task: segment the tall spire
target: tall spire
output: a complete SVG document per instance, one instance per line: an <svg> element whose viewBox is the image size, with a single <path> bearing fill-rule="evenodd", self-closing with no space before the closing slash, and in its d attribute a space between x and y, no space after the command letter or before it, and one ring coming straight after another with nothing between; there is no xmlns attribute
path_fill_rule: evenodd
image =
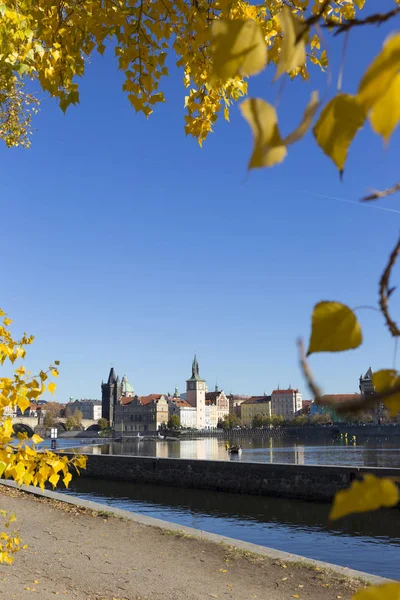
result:
<svg viewBox="0 0 400 600"><path fill-rule="evenodd" d="M194 357L192 364L192 378L197 379L199 379L199 367L198 362L196 357L196 353L195 352Z"/></svg>

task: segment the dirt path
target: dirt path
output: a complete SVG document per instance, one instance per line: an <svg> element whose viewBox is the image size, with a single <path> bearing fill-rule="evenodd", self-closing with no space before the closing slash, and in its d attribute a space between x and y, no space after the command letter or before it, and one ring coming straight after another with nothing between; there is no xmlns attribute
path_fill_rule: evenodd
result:
<svg viewBox="0 0 400 600"><path fill-rule="evenodd" d="M181 535L177 533L82 509L56 501L40 498L0 485L0 508L17 513L17 522L23 541L30 548L17 554L13 566L0 565L0 598L6 600L20 600L35 597L45 600L54 600L57 596L74 600L205 600L210 598L244 600L290 600L295 597L301 600L347 600L360 583L316 568L246 554L226 546Z"/></svg>

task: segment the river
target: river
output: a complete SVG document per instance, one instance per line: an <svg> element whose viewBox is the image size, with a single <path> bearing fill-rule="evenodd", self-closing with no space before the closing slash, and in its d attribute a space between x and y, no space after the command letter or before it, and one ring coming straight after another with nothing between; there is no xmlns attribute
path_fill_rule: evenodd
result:
<svg viewBox="0 0 400 600"><path fill-rule="evenodd" d="M118 454L172 458L223 460L229 459L225 445L227 443L241 444L243 451L240 456L230 456L231 460L240 460L244 462L257 462L301 464L367 466L390 467L400 467L400 443L393 438L382 440L374 439L352 442L343 439L335 441L329 438L325 440L292 440L284 438L239 437L235 436L234 440L213 437L189 440L175 441L152 440L140 441L136 440L90 447L86 447L84 451L108 454Z"/></svg>
<svg viewBox="0 0 400 600"><path fill-rule="evenodd" d="M398 578L398 559L400 555L400 510L394 509L350 516L333 524L328 524L329 504L284 499L193 490L160 486L97 480L85 478L74 478L67 493L141 514L282 550L391 578ZM355 445L342 442L324 442L273 440L242 438L243 454L238 460L306 464L337 464L400 467L400 450L394 441L367 441ZM138 455L226 460L225 440L206 438L179 442L149 441L117 443L94 447L81 447L80 451Z"/></svg>

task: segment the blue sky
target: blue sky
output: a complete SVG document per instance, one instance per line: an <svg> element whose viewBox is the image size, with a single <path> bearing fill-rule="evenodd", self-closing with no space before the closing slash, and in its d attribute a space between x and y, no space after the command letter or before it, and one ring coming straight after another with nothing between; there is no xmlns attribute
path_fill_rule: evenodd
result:
<svg viewBox="0 0 400 600"><path fill-rule="evenodd" d="M396 159L400 151L399 134L395 132L388 151L366 125L352 146L342 183L329 159L317 148L311 134L291 148L285 163L270 170L246 172L252 144L250 130L235 106L230 123L220 121L202 149L183 133L184 92L180 73L174 70L163 86L167 99L148 120L135 114L121 90L122 77L111 53L93 59L81 84L81 104L64 114L44 94L31 150L1 149L2 292L0 305L13 317L16 335L25 330L37 336L26 363L33 373L58 358L62 365L55 398L63 402L72 397L100 398L100 380L106 379L112 363L121 376L126 372L138 394L172 392L176 383L182 392L196 350L202 374L211 389L217 381L226 392L257 394L290 384L298 387L309 397L297 363L296 337L308 339L313 305L322 299L343 301L352 307L377 304L377 281L400 230L400 196L367 207L357 201L370 188L388 187L399 179ZM379 314L369 309L358 312L365 340L361 349L341 354L322 354L311 358L312 367L326 392L356 392L361 371L392 366L394 345ZM379 50L387 30L370 28L366 39L356 31L350 36L342 90L354 93L359 76ZM311 83L287 81L277 110L284 134L296 125L313 89L326 84L313 65ZM273 70L250 80L250 92L274 103L279 84L272 86ZM343 38L330 45L333 79L335 83ZM394 313L400 308L396 293L391 301Z"/></svg>

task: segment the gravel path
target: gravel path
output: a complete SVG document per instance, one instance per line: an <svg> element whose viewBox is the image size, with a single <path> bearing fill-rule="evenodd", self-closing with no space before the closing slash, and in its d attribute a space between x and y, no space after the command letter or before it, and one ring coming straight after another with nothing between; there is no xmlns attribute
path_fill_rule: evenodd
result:
<svg viewBox="0 0 400 600"><path fill-rule="evenodd" d="M361 583L317 568L247 554L229 547L189 537L172 531L144 525L102 513L97 513L52 500L37 497L0 485L0 508L17 514L17 526L28 549L18 553L12 566L0 565L0 598L6 600L19 600L36 597L41 600L54 600L57 596L74 600L206 600L211 598L245 600L290 600L295 597L301 600L348 600Z"/></svg>

